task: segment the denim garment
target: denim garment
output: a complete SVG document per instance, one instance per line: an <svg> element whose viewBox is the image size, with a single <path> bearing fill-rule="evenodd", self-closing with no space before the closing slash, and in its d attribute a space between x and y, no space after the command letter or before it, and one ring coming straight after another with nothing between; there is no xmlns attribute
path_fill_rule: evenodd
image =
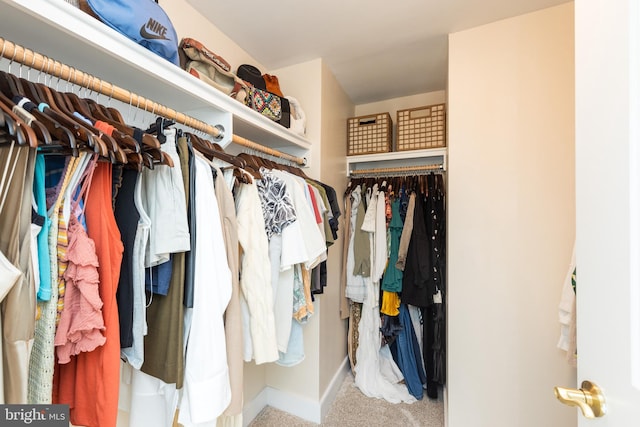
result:
<svg viewBox="0 0 640 427"><path fill-rule="evenodd" d="M393 356L404 377L409 393L417 399L421 400L423 396L423 389L422 385L426 383L426 376L422 366L420 354L420 348L412 324L411 318L407 306L403 303L400 307L400 321L403 327L395 340L390 347Z"/></svg>
<svg viewBox="0 0 640 427"><path fill-rule="evenodd" d="M303 327L299 322L294 320L291 326L291 330L288 345L286 352L279 351L279 360L275 362L280 366L287 367L294 366L302 362L305 357L304 350Z"/></svg>

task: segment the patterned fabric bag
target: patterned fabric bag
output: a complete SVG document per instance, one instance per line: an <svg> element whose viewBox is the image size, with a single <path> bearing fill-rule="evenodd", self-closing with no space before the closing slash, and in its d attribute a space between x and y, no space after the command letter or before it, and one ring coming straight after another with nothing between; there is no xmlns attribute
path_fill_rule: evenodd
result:
<svg viewBox="0 0 640 427"><path fill-rule="evenodd" d="M281 100L279 96L257 88L253 86L249 86L247 92L245 100L244 98L244 103L251 108L274 121L279 121L282 117L282 109Z"/></svg>

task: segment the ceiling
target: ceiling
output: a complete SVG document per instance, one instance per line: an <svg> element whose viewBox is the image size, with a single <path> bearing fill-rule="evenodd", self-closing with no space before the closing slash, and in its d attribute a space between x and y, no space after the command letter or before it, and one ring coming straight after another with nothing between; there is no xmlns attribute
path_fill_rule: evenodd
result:
<svg viewBox="0 0 640 427"><path fill-rule="evenodd" d="M246 4L225 0L188 0L216 26L265 67L268 71L318 58L323 59L352 101L356 105L404 96L445 89L447 74L447 34L567 2L567 0L400 0L396 2L381 0L327 0L308 2L292 0L279 0L252 2Z"/></svg>

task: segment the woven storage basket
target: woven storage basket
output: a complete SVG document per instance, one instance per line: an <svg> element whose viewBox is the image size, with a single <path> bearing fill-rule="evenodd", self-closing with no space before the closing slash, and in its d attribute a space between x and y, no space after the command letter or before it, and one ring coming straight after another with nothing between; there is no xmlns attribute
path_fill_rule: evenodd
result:
<svg viewBox="0 0 640 427"><path fill-rule="evenodd" d="M391 150L392 130L392 122L389 113L379 113L371 115L355 117L347 119L347 155L356 155L388 152Z"/></svg>
<svg viewBox="0 0 640 427"><path fill-rule="evenodd" d="M433 105L397 111L397 150L401 151L445 147L446 145L446 135L445 104L437 104Z"/></svg>

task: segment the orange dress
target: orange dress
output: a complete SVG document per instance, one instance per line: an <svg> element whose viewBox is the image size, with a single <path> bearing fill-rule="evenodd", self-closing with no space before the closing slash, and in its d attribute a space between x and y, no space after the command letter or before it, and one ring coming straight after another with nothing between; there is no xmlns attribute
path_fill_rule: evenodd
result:
<svg viewBox="0 0 640 427"><path fill-rule="evenodd" d="M119 230L115 221L112 205L112 164L100 162L95 169L91 186L85 200L85 212L88 236L94 240L99 265L98 270L100 283L99 291L103 304L102 310L104 318L106 343L89 353L81 353L72 359L70 363L57 366L57 399L57 403L69 404L71 422L75 425L91 427L115 427L117 419L119 386L120 352L119 323L116 296L123 251L123 246Z"/></svg>

